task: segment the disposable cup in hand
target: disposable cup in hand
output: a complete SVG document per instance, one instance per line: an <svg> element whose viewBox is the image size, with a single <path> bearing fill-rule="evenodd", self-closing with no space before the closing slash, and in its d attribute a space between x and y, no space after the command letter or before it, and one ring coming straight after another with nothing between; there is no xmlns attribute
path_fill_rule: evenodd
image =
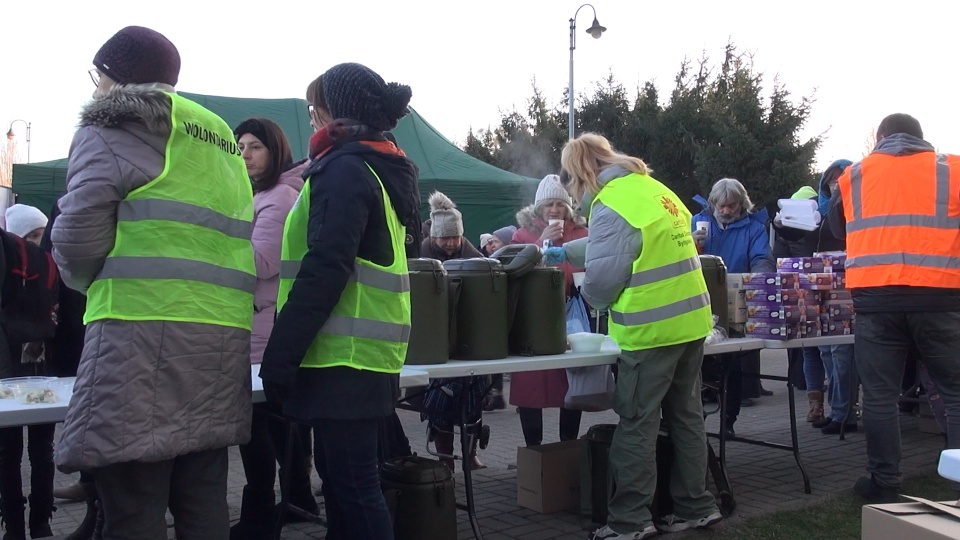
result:
<svg viewBox="0 0 960 540"><path fill-rule="evenodd" d="M699 232L700 231L708 232L710 223L707 221L698 221L696 224L696 228Z"/></svg>
<svg viewBox="0 0 960 540"><path fill-rule="evenodd" d="M551 219L547 221L550 226L556 225L559 225L562 230L562 228L564 223L564 219Z"/></svg>

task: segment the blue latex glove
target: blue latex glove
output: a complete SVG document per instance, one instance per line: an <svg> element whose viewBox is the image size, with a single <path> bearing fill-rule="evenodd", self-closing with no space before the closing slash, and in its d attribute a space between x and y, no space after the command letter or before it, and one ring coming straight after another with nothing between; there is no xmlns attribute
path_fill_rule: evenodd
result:
<svg viewBox="0 0 960 540"><path fill-rule="evenodd" d="M558 265L566 261L567 259L565 250L561 247L548 247L544 252L543 261L545 265L554 266Z"/></svg>

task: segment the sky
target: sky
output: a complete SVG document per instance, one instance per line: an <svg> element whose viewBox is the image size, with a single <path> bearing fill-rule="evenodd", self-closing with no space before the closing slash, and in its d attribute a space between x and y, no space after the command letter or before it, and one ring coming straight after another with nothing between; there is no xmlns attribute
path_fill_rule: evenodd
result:
<svg viewBox="0 0 960 540"><path fill-rule="evenodd" d="M502 111L525 110L534 79L551 105L560 103L569 78L569 20L583 3L563 0L406 1L318 2L279 0L252 2L168 1L159 3L100 0L93 3L34 0L10 0L0 10L6 52L0 78L0 121L5 129L14 118L31 122L31 161L66 158L79 111L95 89L87 73L100 46L124 25L146 25L166 35L178 47L183 61L178 89L203 94L260 98L303 97L307 83L338 62L361 62L387 79L412 86L412 107L449 139L461 145L469 131L498 125ZM594 18L589 6L579 10L574 61L576 93L588 93L610 73L632 93L639 84L652 79L666 99L683 59L698 59L705 52L719 63L728 40L751 55L769 90L776 76L797 99L806 95L816 100L801 139L825 134L815 165L821 169L837 158L861 158L872 129L888 114L901 111L916 116L925 130L925 138L942 151L960 153L960 110L955 105L957 71L950 67L960 3L915 0L902 10L863 0L821 1L685 0L673 1L595 0L596 17L609 30L595 41L585 32ZM26 160L23 123L15 124L21 163Z"/></svg>

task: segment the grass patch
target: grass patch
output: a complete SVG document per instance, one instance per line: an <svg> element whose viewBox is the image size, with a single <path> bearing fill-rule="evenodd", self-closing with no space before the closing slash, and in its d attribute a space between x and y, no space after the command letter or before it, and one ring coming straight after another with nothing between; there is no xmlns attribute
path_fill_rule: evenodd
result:
<svg viewBox="0 0 960 540"><path fill-rule="evenodd" d="M864 503L851 489L834 498L802 510L782 511L749 520L739 525L720 528L705 536L721 539L752 540L782 539L831 540L848 539L857 540L861 539L861 510ZM948 481L942 478L935 471L905 480L901 493L925 498L936 501L955 500L957 495Z"/></svg>

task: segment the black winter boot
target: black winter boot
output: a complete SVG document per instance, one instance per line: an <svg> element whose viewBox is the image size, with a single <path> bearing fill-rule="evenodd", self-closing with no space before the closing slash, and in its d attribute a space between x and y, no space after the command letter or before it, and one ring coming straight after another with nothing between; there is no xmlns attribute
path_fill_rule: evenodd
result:
<svg viewBox="0 0 960 540"><path fill-rule="evenodd" d="M26 499L21 496L19 499L10 500L6 499L0 500L0 512L2 512L2 521L5 531L2 540L26 540L26 525L24 515L24 511Z"/></svg>
<svg viewBox="0 0 960 540"><path fill-rule="evenodd" d="M32 493L29 497L30 508L29 519L29 527L31 539L52 537L53 535L50 525L52 514L57 508L53 505L52 495L45 498L36 496Z"/></svg>
<svg viewBox="0 0 960 540"><path fill-rule="evenodd" d="M253 489L249 486L245 486L243 490L240 515L239 521L230 528L230 540L269 540L273 538L273 531L275 523L274 507L275 495L273 491L260 491Z"/></svg>
<svg viewBox="0 0 960 540"><path fill-rule="evenodd" d="M86 511L85 515L81 523L74 532L65 537L65 540L90 540L93 536L97 522L98 506L98 496L94 482L80 484L85 492Z"/></svg>

